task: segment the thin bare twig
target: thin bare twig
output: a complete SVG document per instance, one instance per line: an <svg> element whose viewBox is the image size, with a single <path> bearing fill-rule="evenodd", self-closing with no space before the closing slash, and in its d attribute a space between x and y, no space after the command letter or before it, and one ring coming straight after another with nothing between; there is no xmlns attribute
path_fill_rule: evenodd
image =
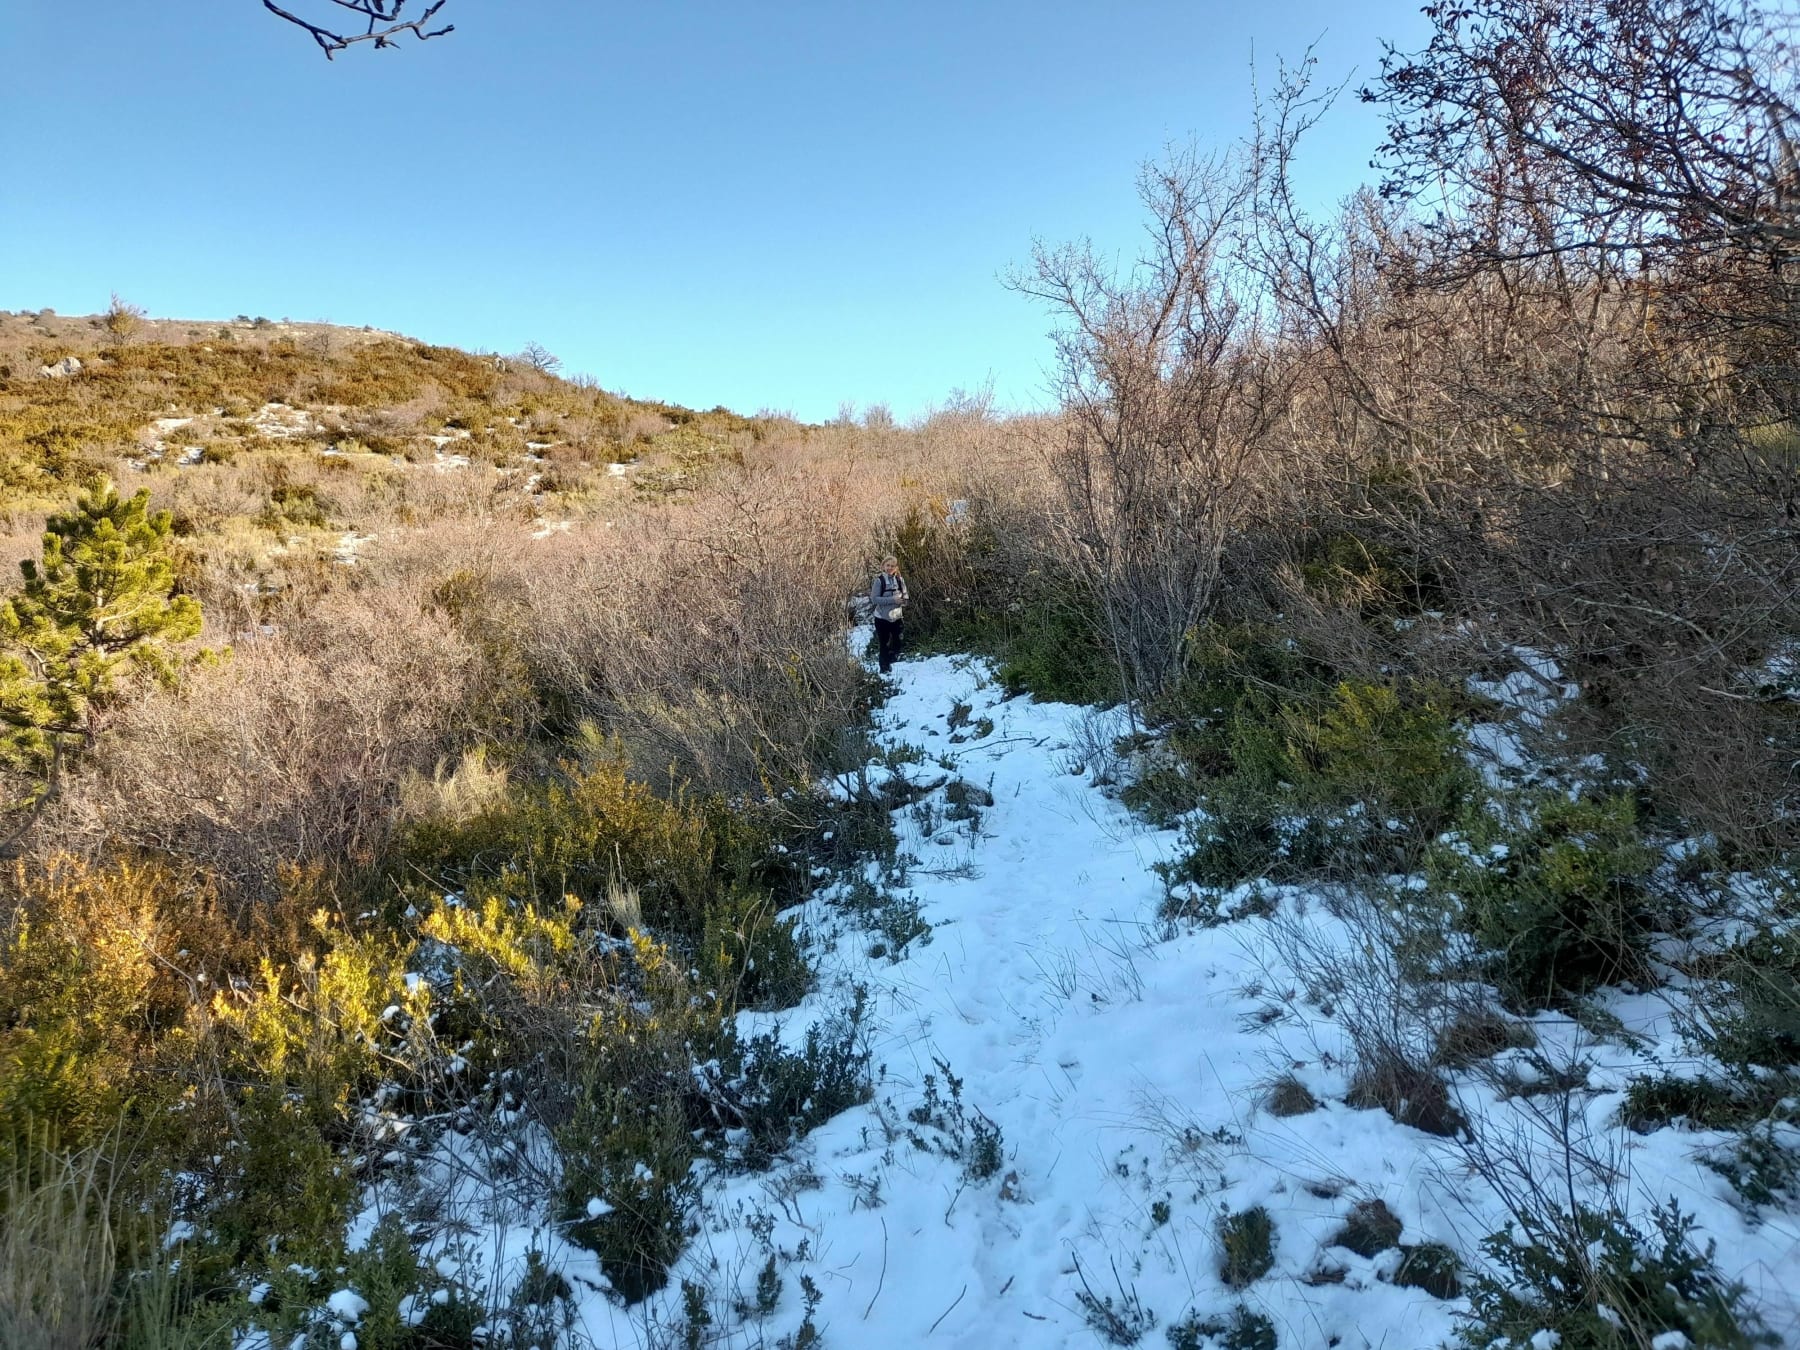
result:
<svg viewBox="0 0 1800 1350"><path fill-rule="evenodd" d="M882 1264L877 1286L865 1310L863 1320L867 1320L884 1284L887 1259L888 1236L884 1217L880 1219L883 1236Z"/></svg>
<svg viewBox="0 0 1800 1350"><path fill-rule="evenodd" d="M957 1297L932 1325L928 1330L927 1335L934 1333L937 1328L962 1300L967 1291L966 1283L960 1291Z"/></svg>

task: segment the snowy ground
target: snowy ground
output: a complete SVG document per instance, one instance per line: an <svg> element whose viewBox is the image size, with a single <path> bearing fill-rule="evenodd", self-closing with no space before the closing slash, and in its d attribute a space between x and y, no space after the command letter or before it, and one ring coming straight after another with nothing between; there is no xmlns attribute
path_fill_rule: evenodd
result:
<svg viewBox="0 0 1800 1350"><path fill-rule="evenodd" d="M1289 1066L1258 1022L1266 979L1256 952L1231 928L1158 941L1160 885L1149 866L1172 848L1172 836L1147 831L1081 774L1084 709L1004 699L977 664L941 658L899 665L901 689L879 716L884 741L954 754L960 775L994 795L976 836L920 833L913 812L897 813L903 848L923 861L912 882L933 940L896 965L865 961L846 943L824 963L877 990L878 1062L889 1069L874 1108L848 1113L814 1134L805 1161L825 1184L795 1197L772 1239L788 1250L810 1235L823 1300L817 1322L833 1346L1088 1347L1101 1343L1078 1296L1084 1285L1123 1310L1133 1297L1165 1326L1197 1308L1205 1315L1245 1302L1273 1319L1286 1345L1433 1345L1452 1329L1447 1304L1379 1281L1377 1263L1334 1251L1333 1263L1350 1268L1342 1284L1306 1283L1355 1197L1381 1194L1416 1239L1446 1236L1451 1226L1430 1199L1436 1141L1394 1125L1382 1112L1334 1108L1280 1121L1257 1110L1262 1082ZM941 1059L964 1081L964 1098L1000 1126L1005 1160L999 1176L965 1186L960 1165L887 1140L880 1117L902 1118ZM1218 1214L1264 1204L1278 1223L1275 1270L1239 1295L1225 1289L1216 1271ZM993 723L989 736L952 746L946 717L959 702ZM881 1208L860 1203L869 1176L881 1180ZM753 1206L764 1186L741 1185Z"/></svg>
<svg viewBox="0 0 1800 1350"><path fill-rule="evenodd" d="M1401 1243L1444 1242L1469 1257L1505 1217L1452 1143L1345 1104L1344 1044L1334 1027L1298 1001L1266 938L1283 918L1336 932L1319 896L1284 892L1277 917L1194 931L1164 929L1153 865L1175 842L1134 820L1083 772L1089 710L1005 698L977 661L937 657L898 665L898 691L878 713L880 741L916 784L959 779L993 795L974 822L946 820L944 789L894 814L902 852L915 858L905 885L932 931L895 957L827 900L809 905L801 924L814 937L820 987L798 1010L745 1017L746 1031L775 1025L795 1044L859 984L869 990L880 1076L873 1100L816 1130L772 1173L710 1179L700 1228L667 1291L634 1310L611 1303L590 1256L560 1242L526 1198L463 1256L504 1277L533 1245L564 1267L579 1294L579 1332L599 1347L664 1344L681 1321L681 1280L706 1286L715 1322L700 1343L771 1347L801 1327L803 1274L820 1293L813 1322L831 1350L937 1345L975 1350L1103 1345L1084 1288L1160 1347L1171 1322L1249 1307L1274 1323L1281 1347L1431 1347L1453 1339L1460 1302L1392 1283L1398 1251L1365 1258L1332 1243L1354 1203L1379 1197L1404 1224ZM1590 1061L1578 1124L1633 1213L1674 1194L1785 1343L1800 1344L1800 1243L1792 1213L1751 1214L1697 1154L1723 1137L1668 1129L1640 1138L1614 1122L1626 1078L1681 1055L1662 1001L1621 996L1609 1007L1643 1041L1636 1051L1588 1041L1568 1022L1540 1017L1536 1028L1550 1055ZM1218 1217L1260 1204L1275 1221L1274 1268L1239 1291L1220 1278ZM1507 1101L1471 1081L1457 1083L1463 1109L1485 1129L1541 1149L1527 1096ZM962 1127L920 1128L909 1119L933 1079L946 1098L945 1067L961 1081ZM1263 1104L1270 1079L1292 1072L1323 1105L1310 1113L1276 1118ZM983 1117L1000 1130L999 1167L975 1179L968 1164ZM756 1313L756 1279L773 1255L783 1285L772 1312Z"/></svg>

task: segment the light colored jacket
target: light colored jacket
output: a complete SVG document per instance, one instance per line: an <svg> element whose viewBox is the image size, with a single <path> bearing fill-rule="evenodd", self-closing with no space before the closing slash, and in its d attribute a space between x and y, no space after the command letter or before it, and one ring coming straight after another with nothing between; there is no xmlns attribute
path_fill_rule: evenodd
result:
<svg viewBox="0 0 1800 1350"><path fill-rule="evenodd" d="M903 578L897 574L890 577L884 570L875 576L870 589L870 606L874 617L886 621L896 621L901 619L904 607L910 597Z"/></svg>

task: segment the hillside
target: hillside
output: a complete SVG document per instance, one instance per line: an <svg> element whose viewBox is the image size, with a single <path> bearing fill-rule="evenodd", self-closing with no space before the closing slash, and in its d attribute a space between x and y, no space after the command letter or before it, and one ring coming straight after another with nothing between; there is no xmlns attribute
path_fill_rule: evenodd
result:
<svg viewBox="0 0 1800 1350"><path fill-rule="evenodd" d="M716 408L707 414L617 397L534 368L527 359L475 354L420 343L389 333L257 319L205 324L130 317L124 333L111 333L106 316L66 318L41 313L0 318L0 507L39 508L104 472L132 485L177 470L213 466L259 467L263 477L309 464L307 454L343 460L326 466L351 498L380 470L482 467L509 474L521 500L571 498L617 489L608 477L631 477L641 490L674 489L715 459L732 459L770 427ZM190 534L222 522L192 522ZM538 353L537 364L554 367L555 358Z"/></svg>

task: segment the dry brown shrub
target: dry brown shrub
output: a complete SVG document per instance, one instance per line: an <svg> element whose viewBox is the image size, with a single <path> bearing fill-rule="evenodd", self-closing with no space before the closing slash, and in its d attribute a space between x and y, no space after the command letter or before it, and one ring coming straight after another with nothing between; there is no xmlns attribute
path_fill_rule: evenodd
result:
<svg viewBox="0 0 1800 1350"><path fill-rule="evenodd" d="M833 761L835 737L853 721L858 676L843 642L846 597L859 578L862 539L853 535L836 486L785 475L737 475L706 497L677 511L636 518L617 527L618 542L575 571L534 579L534 602L560 617L534 626L527 658L537 668L555 672L574 704L621 738L639 773L656 782L674 770L677 777L729 792L761 791L767 784L806 781Z"/></svg>
<svg viewBox="0 0 1800 1350"><path fill-rule="evenodd" d="M11 512L0 517L0 595L10 591L19 584L21 575L17 563L24 559L34 559L40 554L45 513Z"/></svg>
<svg viewBox="0 0 1800 1350"><path fill-rule="evenodd" d="M322 441L240 443L228 460L149 467L141 475L182 525L185 586L203 601L209 644L230 656L190 672L179 693L145 689L115 712L90 763L70 776L64 797L31 844L40 859L62 848L93 858L120 844L211 867L232 898L277 896L284 862L352 867L378 853L406 800L455 799L539 772L591 728L619 739L642 777L750 793L811 778L837 762L856 715L860 675L844 644L847 596L864 588L878 533L913 501L1018 491L1023 440L984 405L956 404L915 427L809 429L793 422L698 414L695 433L727 451L703 487L664 501L637 501L628 482L589 470L586 447L668 430L671 417L584 386L468 368L493 387L480 407L426 390L402 405L313 410L340 435L411 433L445 412L485 416L494 440L551 439L542 465L406 464L385 455L321 455ZM269 508L276 491L301 500L301 520ZM229 418L216 418L218 435L238 435ZM487 773L465 770L485 748Z"/></svg>
<svg viewBox="0 0 1800 1350"><path fill-rule="evenodd" d="M179 695L146 697L124 708L100 740L92 772L70 786L37 844L77 845L90 854L114 842L198 862L241 895L274 895L284 866L302 861L349 867L371 861L388 834L400 786L408 773L426 773L475 729L480 711L481 655L441 616L428 612L417 593L397 587L324 595L311 613L274 632L246 635L218 665L193 672Z"/></svg>

